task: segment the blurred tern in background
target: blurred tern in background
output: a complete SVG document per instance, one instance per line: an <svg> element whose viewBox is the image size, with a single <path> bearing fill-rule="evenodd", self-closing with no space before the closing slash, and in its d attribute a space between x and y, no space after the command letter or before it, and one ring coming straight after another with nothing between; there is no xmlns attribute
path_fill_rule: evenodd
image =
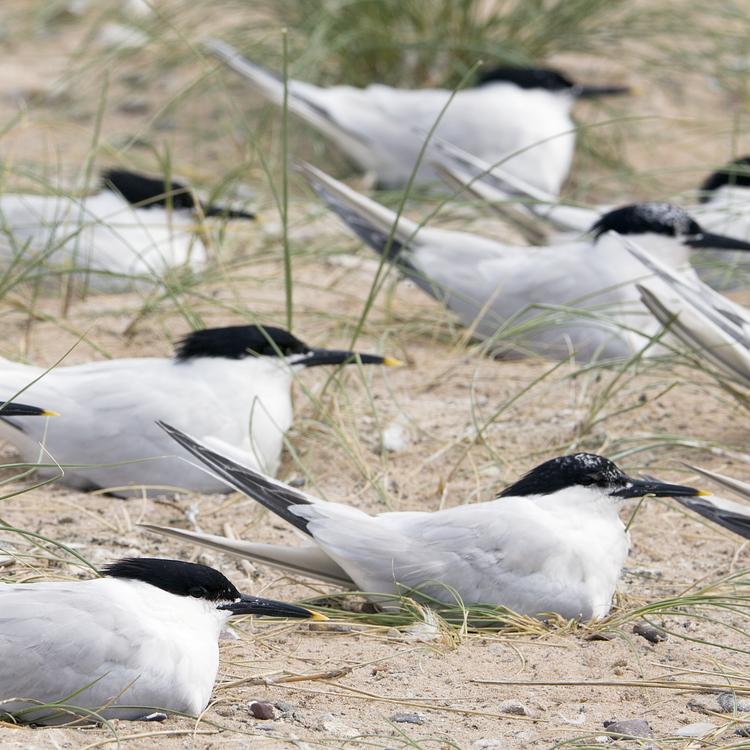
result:
<svg viewBox="0 0 750 750"><path fill-rule="evenodd" d="M173 560L131 557L105 567L103 578L81 581L61 581L24 584L0 584L0 719L12 713L17 721L59 725L80 718L89 721L114 718L134 720L165 717L161 712L177 712L198 716L208 704L219 667L218 637L230 617L249 614L294 618L328 619L296 605L241 594L225 576L210 567Z"/></svg>
<svg viewBox="0 0 750 750"><path fill-rule="evenodd" d="M103 173L101 190L96 194L80 198L62 194L47 195L9 194L0 195L0 256L13 265L39 258L45 264L72 269L86 275L88 288L94 291L116 292L129 289L138 278L152 283L170 269L187 266L196 270L206 265L206 249L196 231L203 217L222 217L230 219L254 219L253 214L197 201L186 185L124 170L111 169Z"/></svg>
<svg viewBox="0 0 750 750"><path fill-rule="evenodd" d="M539 244L550 239L546 226L563 233L584 233L607 212L613 210L614 206L604 205L585 207L562 203L557 196L539 189L511 174L501 165L497 167L445 141L439 141L435 147L436 168L441 176L452 185L475 195L520 229L528 241ZM699 202L686 210L706 229L738 240L750 240L750 156L735 160L709 175L699 187ZM743 251L729 252L704 248L692 258L696 271L702 279L716 288L728 289L746 286L749 278L731 272L738 268L750 275L750 259Z"/></svg>
<svg viewBox="0 0 750 750"><path fill-rule="evenodd" d="M435 131L437 135L472 151L492 163L508 158L504 165L506 170L551 193L557 194L570 169L575 145L575 126L569 114L578 99L630 93L626 86L580 86L565 75L553 69L504 67L481 72L478 85L458 91L440 119ZM446 89L399 89L375 83L364 89L347 86L321 87L291 78L288 82L288 108L328 138L362 170L374 174L380 187L401 188L407 185L424 140L414 129L429 131L436 123L453 92ZM204 43L205 48L250 82L259 93L278 106L282 106L284 97L284 79L243 57L230 44L211 38ZM416 176L416 184L429 184L436 180L429 147Z"/></svg>
<svg viewBox="0 0 750 750"><path fill-rule="evenodd" d="M480 339L490 340L493 353L534 353L561 359L573 354L578 361L627 357L644 348L661 327L642 305L634 282L650 276L648 269L622 247L621 240L610 232L632 237L672 268L688 267L691 247L750 250L748 243L705 232L684 210L666 203L637 203L610 211L591 226L587 238L543 246L514 246L466 232L424 228L376 202L307 164L301 168L317 193L355 234L426 292L444 304Z"/></svg>
<svg viewBox="0 0 750 750"><path fill-rule="evenodd" d="M179 489L209 493L228 491L224 483L181 460L158 458L174 454L174 443L153 423L158 419L170 419L201 436L203 440L243 463L276 473L286 432L293 422L291 387L295 374L310 366L351 364L401 364L396 360L375 355L310 347L283 329L270 326L242 325L193 331L180 342L173 358L135 358L106 360L48 370L0 359L0 389L15 393L37 378L24 393L56 408L63 416L49 423L38 425L0 413L0 436L15 445L26 463L40 462L40 441L53 459L64 467L61 483L83 490L105 489L120 496L138 494L150 486L152 494ZM58 476L57 465L39 469L42 476Z"/></svg>
<svg viewBox="0 0 750 750"><path fill-rule="evenodd" d="M582 453L555 458L540 465L500 493L495 501L462 505L434 512L392 512L371 516L348 505L323 501L240 465L165 424L164 429L227 483L260 503L309 538L304 547L286 547L233 540L207 534L146 525L148 529L361 591L386 594L404 593L452 605L501 605L528 616L554 613L573 619L601 618L607 614L630 544L618 512L624 500L648 495L699 497L700 491L690 487L629 478L614 463L598 455Z"/></svg>

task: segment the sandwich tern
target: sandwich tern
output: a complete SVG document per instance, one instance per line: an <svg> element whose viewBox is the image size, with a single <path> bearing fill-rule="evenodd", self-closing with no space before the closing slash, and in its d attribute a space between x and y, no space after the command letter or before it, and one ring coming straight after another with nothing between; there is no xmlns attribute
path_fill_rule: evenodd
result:
<svg viewBox="0 0 750 750"><path fill-rule="evenodd" d="M296 374L305 368L359 362L363 364L400 364L392 358L311 347L280 327L243 325L193 331L180 342L173 358L135 358L106 360L48 370L0 359L0 386L13 394L33 381L26 392L40 403L47 403L63 415L49 423L35 426L0 413L0 436L15 445L25 462L41 462L40 442L56 464L38 468L42 476L58 476L58 462L65 470L60 482L81 490L106 489L115 495L128 496L152 487L152 493L180 488L206 493L227 491L226 484L177 458L146 460L174 454L174 443L153 424L156 419L171 419L237 460L273 473L278 469L284 434L292 423L291 384Z"/></svg>
<svg viewBox="0 0 750 750"><path fill-rule="evenodd" d="M628 477L612 462L595 454L581 453L555 458L541 464L499 494L494 501L458 506L434 512L392 512L371 516L347 505L323 501L240 465L166 424L162 427L220 478L266 507L310 539L305 546L293 548L233 540L200 533L147 525L148 529L362 591L386 594L409 593L448 604L502 605L522 614L535 615L554 612L566 618L588 619L606 616L629 548L629 539L618 513L623 500L647 495L696 497L702 493L690 487Z"/></svg>
<svg viewBox="0 0 750 750"><path fill-rule="evenodd" d="M584 233L605 214L614 209L612 205L585 207L562 203L557 196L539 189L510 174L502 167L497 167L451 144L441 141L436 146L436 167L441 176L451 184L469 192L487 203L520 229L530 242L540 243L548 239L544 224L560 232ZM737 159L712 173L703 182L698 190L699 202L686 209L705 229L739 240L750 240L750 156ZM737 268L750 273L750 261L743 251L729 252L704 248L694 260L697 274L714 288L727 289L741 287L743 283L732 271Z"/></svg>
<svg viewBox="0 0 750 750"><path fill-rule="evenodd" d="M552 193L558 192L570 169L575 145L575 125L569 114L578 99L629 93L625 86L580 86L565 75L553 69L504 67L480 72L479 85L454 93L446 89L404 90L376 83L363 89L350 86L321 87L291 78L287 83L288 109L327 137L360 168L375 175L380 186L399 189L408 183L424 140L416 130L430 131L447 105L435 131L436 135L472 150L491 163L503 160L505 169ZM284 82L275 74L240 55L238 51L223 41L212 39L204 44L209 51L250 82L259 93L278 106L284 103ZM415 177L417 183L428 184L436 180L429 149Z"/></svg>
<svg viewBox="0 0 750 750"><path fill-rule="evenodd" d="M253 219L253 214L197 201L190 190L182 183L149 177L127 170L111 169L103 173L101 189L96 194L79 198L59 193L51 195L7 194L0 196L0 256L13 263L41 260L46 265L77 270L86 277L89 290L114 292L130 289L137 279L153 282L170 269L187 266L199 270L206 262L206 249L195 231L197 223L204 217L219 216L229 218Z"/></svg>
<svg viewBox="0 0 750 750"><path fill-rule="evenodd" d="M0 715L38 724L59 724L81 719L113 718L139 720L160 712L178 712L197 716L208 704L219 667L218 637L230 617L250 614L294 618L328 619L296 605L241 594L225 576L210 567L176 560L129 557L105 567L102 578L81 581L0 584Z"/></svg>
<svg viewBox="0 0 750 750"><path fill-rule="evenodd" d="M675 269L688 264L691 247L750 250L750 243L705 232L684 210L666 203L644 203L621 207L605 214L589 229L589 236L576 241L534 247L514 246L469 233L423 227L353 190L310 165L301 166L316 192L353 232L429 294L443 303L480 339L490 340L495 351L512 345L516 353L530 352L556 358L573 355L580 361L626 357L644 348L660 327L641 304L633 281L647 277L650 272L624 249L619 238L611 236L611 231L635 238Z"/></svg>

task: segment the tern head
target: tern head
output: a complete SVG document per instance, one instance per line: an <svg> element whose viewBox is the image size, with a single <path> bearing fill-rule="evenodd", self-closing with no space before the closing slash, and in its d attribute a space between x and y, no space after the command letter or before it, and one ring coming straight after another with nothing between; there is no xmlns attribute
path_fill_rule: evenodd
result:
<svg viewBox="0 0 750 750"><path fill-rule="evenodd" d="M590 231L597 239L608 232L613 231L625 236L637 236L639 242L646 245L647 249L659 252L670 242L684 248L707 248L721 250L750 250L750 243L744 241L705 231L684 209L668 203L658 202L647 202L627 205L605 213L595 222ZM649 236L653 247L648 247Z"/></svg>
<svg viewBox="0 0 750 750"><path fill-rule="evenodd" d="M497 497L509 497L539 495L549 495L568 489L586 488L600 495L617 500L651 495L669 497L691 497L707 494L690 487L651 480L634 479L626 474L613 462L596 454L578 453L551 459L537 466L515 483L499 493Z"/></svg>
<svg viewBox="0 0 750 750"><path fill-rule="evenodd" d="M479 73L477 84L481 86L491 84L505 83L514 85L525 90L540 90L564 95L569 98L593 98L603 96L628 94L631 90L626 86L615 85L587 86L577 84L566 75L554 69L530 67L495 67Z"/></svg>
<svg viewBox="0 0 750 750"><path fill-rule="evenodd" d="M706 178L700 187L701 196L699 202L706 203L722 188L740 188L750 190L750 155L734 160L721 169L714 172Z"/></svg>
<svg viewBox="0 0 750 750"><path fill-rule="evenodd" d="M205 205L197 201L188 186L182 183L161 178L152 178L129 170L109 169L102 173L102 180L104 188L122 196L130 204L139 208L170 207L174 210L197 212L207 217L216 216L233 219L256 219L256 214L211 204Z"/></svg>
<svg viewBox="0 0 750 750"><path fill-rule="evenodd" d="M102 571L105 576L145 583L179 597L190 597L204 602L208 611L213 611L222 617L250 614L292 618L327 619L323 616L292 604L241 594L231 582L217 570L204 565L168 559L146 558L126 558L105 567Z"/></svg>
<svg viewBox="0 0 750 750"><path fill-rule="evenodd" d="M353 351L316 348L309 346L284 329L272 326L248 325L239 325L219 328L204 329L190 333L179 342L175 355L177 362L184 362L200 357L222 357L235 360L250 357L276 358L294 366L309 367L324 365L338 365L358 362L362 364L377 364L389 366L399 365L402 363L394 358L371 354L358 353Z"/></svg>

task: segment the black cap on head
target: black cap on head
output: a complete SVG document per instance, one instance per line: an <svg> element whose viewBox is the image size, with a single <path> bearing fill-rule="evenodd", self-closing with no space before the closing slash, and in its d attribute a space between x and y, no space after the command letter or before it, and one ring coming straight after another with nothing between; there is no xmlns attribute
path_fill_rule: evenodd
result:
<svg viewBox="0 0 750 750"><path fill-rule="evenodd" d="M602 216L595 222L590 231L596 238L608 231L615 231L623 235L654 233L673 237L678 236L695 236L703 233L701 227L681 208L668 203L654 202L648 202L627 205L608 212Z"/></svg>
<svg viewBox="0 0 750 750"><path fill-rule="evenodd" d="M102 569L102 573L109 577L130 579L144 582L178 596L189 596L215 602L232 602L240 599L241 594L225 576L213 568L199 564L167 559L147 558L127 558L111 564Z"/></svg>
<svg viewBox="0 0 750 750"><path fill-rule="evenodd" d="M710 193L724 186L738 186L750 189L750 155L734 160L721 169L714 172L705 179L700 188L701 193L700 202L705 203L711 198Z"/></svg>
<svg viewBox="0 0 750 750"><path fill-rule="evenodd" d="M599 455L588 453L578 453L551 459L533 469L515 483L498 494L498 497L506 497L540 495L547 495L572 487L586 487L599 489L602 493L618 499L622 499L652 495L664 497L691 497L705 494L691 487L660 482L652 479L646 480L634 479L625 474L615 463Z"/></svg>
<svg viewBox="0 0 750 750"><path fill-rule="evenodd" d="M498 497L514 496L543 495L550 494L571 486L592 486L615 490L627 485L630 480L613 462L596 454L578 453L551 459L534 468L515 483L499 493Z"/></svg>
<svg viewBox="0 0 750 750"><path fill-rule="evenodd" d="M206 216L222 216L226 218L255 219L255 214L214 205L205 205L195 201L193 194L185 184L160 178L155 178L127 170L117 169L110 169L102 172L102 180L105 188L120 195L130 204L142 208L171 206L174 210L199 210Z"/></svg>
<svg viewBox="0 0 750 750"><path fill-rule="evenodd" d="M501 66L479 71L477 79L477 85L505 82L514 84L520 88L527 89L542 89L550 91L558 91L571 90L575 88L575 83L565 75L554 69L523 67L505 67Z"/></svg>
<svg viewBox="0 0 750 750"><path fill-rule="evenodd" d="M185 361L200 357L222 357L230 359L240 359L250 356L284 356L309 353L313 350L289 332L279 327L251 325L238 325L193 331L181 340L176 347L175 356L178 361Z"/></svg>

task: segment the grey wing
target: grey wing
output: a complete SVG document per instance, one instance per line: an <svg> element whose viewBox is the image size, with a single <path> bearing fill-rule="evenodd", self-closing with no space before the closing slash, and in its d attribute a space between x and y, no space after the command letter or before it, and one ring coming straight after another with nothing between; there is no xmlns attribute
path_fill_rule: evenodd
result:
<svg viewBox="0 0 750 750"><path fill-rule="evenodd" d="M47 703L66 700L71 705L95 709L105 704L137 678L139 674L124 667L133 645L125 633L115 627L115 619L119 612L96 606L98 602L80 591L80 584L58 585L53 588L38 584L27 586L11 586L0 592L0 699L4 711L17 711L32 705L29 700Z"/></svg>
<svg viewBox="0 0 750 750"><path fill-rule="evenodd" d="M473 506L465 506L435 513L395 513L372 517L347 507L329 503L300 507L295 511L308 520L308 527L319 544L352 578L364 591L387 594L412 591L447 604L499 604L523 613L536 614L542 611L558 611L575 616L581 615L579 603L585 596L584 587L562 583L546 573L544 568L565 548L565 540L550 526L545 534L533 523L527 527L515 518L517 509L507 500Z"/></svg>

